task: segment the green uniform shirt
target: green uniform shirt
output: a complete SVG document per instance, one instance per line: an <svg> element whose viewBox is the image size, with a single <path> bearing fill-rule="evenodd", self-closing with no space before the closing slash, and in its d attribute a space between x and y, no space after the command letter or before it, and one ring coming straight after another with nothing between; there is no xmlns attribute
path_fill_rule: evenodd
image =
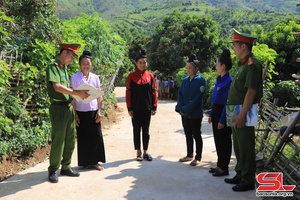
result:
<svg viewBox="0 0 300 200"><path fill-rule="evenodd" d="M229 105L236 105L243 104L245 96L249 87L254 88L257 92L253 104L258 103L262 97L263 90L262 81L262 66L258 60L254 57L252 53L248 55L243 59L239 61L238 65L238 69L234 77L229 91L227 103Z"/></svg>
<svg viewBox="0 0 300 200"><path fill-rule="evenodd" d="M47 90L48 94L50 98L51 103L56 102L71 102L72 99L71 99L70 95L57 92L54 89L52 82L58 83L64 86L69 87L70 83L69 82L68 72L67 74L66 66L62 65L58 59L56 59L56 61L48 66L46 70L46 74Z"/></svg>

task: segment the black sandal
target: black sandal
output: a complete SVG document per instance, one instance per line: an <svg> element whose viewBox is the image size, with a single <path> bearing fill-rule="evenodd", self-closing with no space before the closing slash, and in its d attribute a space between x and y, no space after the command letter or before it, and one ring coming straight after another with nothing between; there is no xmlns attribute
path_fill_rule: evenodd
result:
<svg viewBox="0 0 300 200"><path fill-rule="evenodd" d="M153 159L151 155L147 153L148 154L144 154L143 157L145 159L148 161L152 161L152 159Z"/></svg>
<svg viewBox="0 0 300 200"><path fill-rule="evenodd" d="M139 154L136 159L138 161L143 161L142 155L140 154Z"/></svg>

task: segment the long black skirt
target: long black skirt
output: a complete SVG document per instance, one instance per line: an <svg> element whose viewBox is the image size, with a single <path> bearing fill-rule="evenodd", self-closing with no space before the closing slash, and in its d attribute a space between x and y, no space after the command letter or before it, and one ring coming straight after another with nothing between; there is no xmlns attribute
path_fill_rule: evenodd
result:
<svg viewBox="0 0 300 200"><path fill-rule="evenodd" d="M79 166L85 166L94 165L98 163L99 162L105 163L106 162L104 145L102 131L101 127L101 123L97 123L95 122L95 118L97 111L92 111L84 112L76 111L77 114L79 118L80 122L79 126L76 127L77 131L78 165Z"/></svg>

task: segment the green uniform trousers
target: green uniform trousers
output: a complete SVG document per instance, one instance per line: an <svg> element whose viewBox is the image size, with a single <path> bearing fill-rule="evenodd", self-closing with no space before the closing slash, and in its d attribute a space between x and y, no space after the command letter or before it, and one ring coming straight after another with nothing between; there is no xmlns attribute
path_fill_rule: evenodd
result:
<svg viewBox="0 0 300 200"><path fill-rule="evenodd" d="M237 161L237 163L235 168L236 174L237 172L237 177L241 178L242 181L249 184L254 184L255 178L256 165L255 160L255 134L254 127L250 127L236 128L232 127L233 139L234 149Z"/></svg>
<svg viewBox="0 0 300 200"><path fill-rule="evenodd" d="M74 110L72 106L67 106L51 105L49 110L50 114L50 117L52 128L51 136L52 142L49 161L50 161L50 165L47 170L53 172L58 170L61 164L63 170L71 169L71 160L75 145L75 130L76 132L75 123L75 115Z"/></svg>

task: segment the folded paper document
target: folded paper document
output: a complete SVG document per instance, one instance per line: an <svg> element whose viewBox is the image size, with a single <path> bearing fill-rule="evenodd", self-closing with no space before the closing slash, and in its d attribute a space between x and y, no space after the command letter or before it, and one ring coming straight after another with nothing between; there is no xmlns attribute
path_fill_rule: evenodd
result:
<svg viewBox="0 0 300 200"><path fill-rule="evenodd" d="M233 118L239 114L242 108L242 107L241 103L240 105L226 105L226 118L227 126L234 126ZM246 117L245 126L257 126L258 124L258 106L257 104L253 104L250 108L248 112L247 113Z"/></svg>
<svg viewBox="0 0 300 200"><path fill-rule="evenodd" d="M83 84L73 90L88 90L88 94L91 96L87 97L89 98L83 99L78 96L74 95L72 95L75 100L78 101L82 101L86 103L86 104L95 99L103 95L103 92L99 89L98 89L91 85L85 83Z"/></svg>

